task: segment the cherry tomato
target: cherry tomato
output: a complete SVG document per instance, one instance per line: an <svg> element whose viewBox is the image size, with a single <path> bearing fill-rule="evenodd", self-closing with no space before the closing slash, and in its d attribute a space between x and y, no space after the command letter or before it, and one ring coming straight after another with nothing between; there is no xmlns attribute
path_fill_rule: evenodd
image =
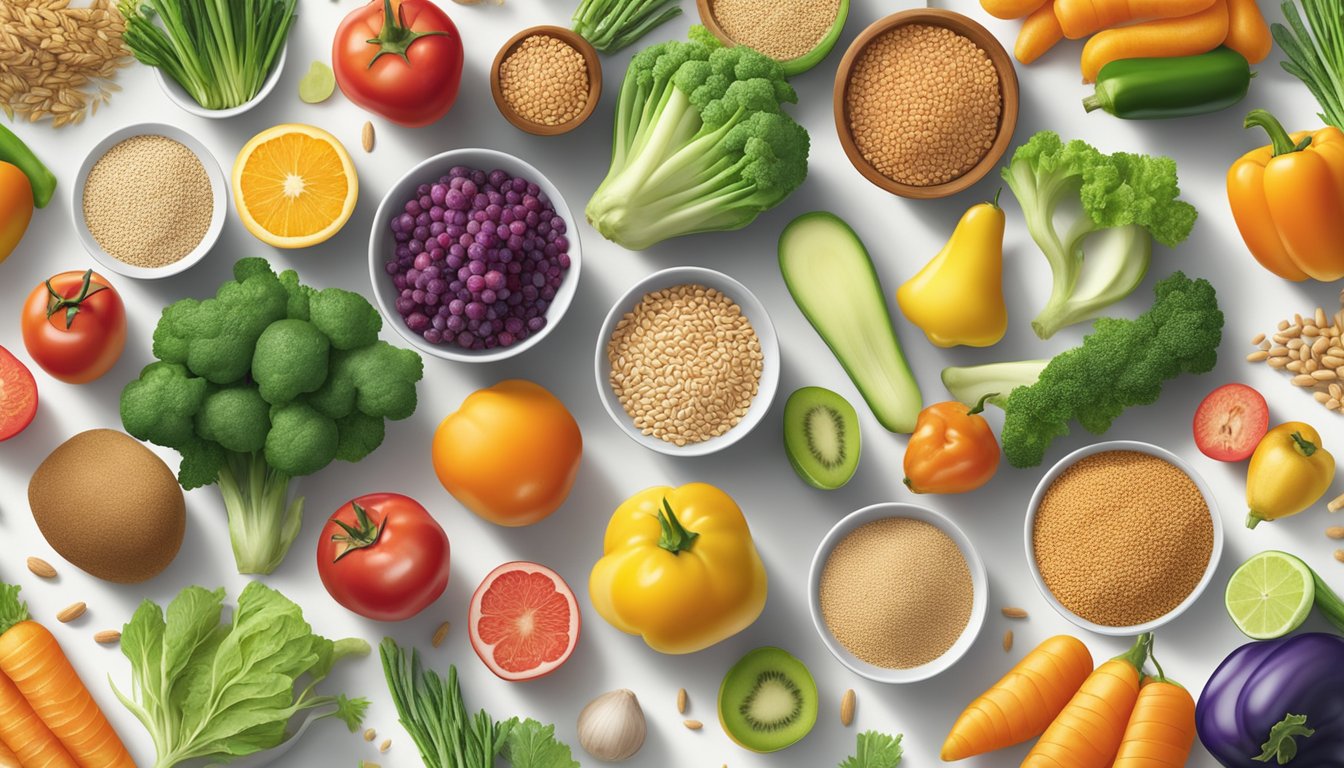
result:
<svg viewBox="0 0 1344 768"><path fill-rule="evenodd" d="M374 0L350 13L339 26L333 44L332 61L336 81L347 98L365 109L407 127L420 127L436 122L448 112L457 98L463 67L463 49L461 37L448 15L430 0Z"/></svg>
<svg viewBox="0 0 1344 768"><path fill-rule="evenodd" d="M68 383L85 383L101 377L115 365L125 346L127 327L125 308L119 295L106 278L89 270L84 272L72 271L60 273L34 288L27 298L22 314L22 333L25 346L32 359L52 377Z"/></svg>
<svg viewBox="0 0 1344 768"><path fill-rule="evenodd" d="M432 447L432 463L443 486L466 507L489 522L512 527L531 525L550 515L564 503L576 478L582 454L582 438L578 424L562 402L543 387L529 381L509 380L475 392L437 428Z"/></svg>
<svg viewBox="0 0 1344 768"><path fill-rule="evenodd" d="M449 540L444 531L423 506L409 497L394 493L373 493L353 499L331 516L322 531L317 547L317 562L319 575L328 592L338 603L357 614L380 621L401 621L417 615L442 595L449 581L450 563Z"/></svg>
<svg viewBox="0 0 1344 768"><path fill-rule="evenodd" d="M0 347L0 441L4 441L22 432L32 421L36 413L38 405L38 391L34 377L24 364L3 347Z"/></svg>

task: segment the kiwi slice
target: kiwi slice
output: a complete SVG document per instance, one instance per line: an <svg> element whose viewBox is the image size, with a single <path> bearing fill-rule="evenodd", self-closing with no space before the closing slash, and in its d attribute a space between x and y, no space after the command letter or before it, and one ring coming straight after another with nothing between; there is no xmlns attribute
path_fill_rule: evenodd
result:
<svg viewBox="0 0 1344 768"><path fill-rule="evenodd" d="M784 438L787 455L796 473L806 482L819 489L830 490L842 487L850 480L857 468L860 452L860 434L856 410L841 395L824 388L811 386L799 389L789 397L784 410Z"/></svg>
<svg viewBox="0 0 1344 768"><path fill-rule="evenodd" d="M748 653L729 670L720 688L718 704L721 724L727 735L744 748L763 753L781 750L801 740L812 730L818 716L818 693L812 675L801 661L786 651L773 647L762 647Z"/></svg>

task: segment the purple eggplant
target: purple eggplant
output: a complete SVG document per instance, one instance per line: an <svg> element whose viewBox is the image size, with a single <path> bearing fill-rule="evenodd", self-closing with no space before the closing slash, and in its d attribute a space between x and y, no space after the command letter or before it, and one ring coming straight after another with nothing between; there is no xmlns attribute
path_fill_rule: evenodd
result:
<svg viewBox="0 0 1344 768"><path fill-rule="evenodd" d="M1205 747L1225 768L1263 768L1275 765L1320 768L1344 766L1344 637L1320 633L1306 633L1275 640L1249 643L1232 652L1216 670L1202 692L1196 710L1197 733Z"/></svg>

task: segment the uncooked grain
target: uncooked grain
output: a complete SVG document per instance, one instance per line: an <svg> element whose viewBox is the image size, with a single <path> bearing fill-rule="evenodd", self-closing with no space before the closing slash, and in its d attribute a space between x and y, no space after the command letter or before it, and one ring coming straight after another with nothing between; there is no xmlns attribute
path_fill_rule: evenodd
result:
<svg viewBox="0 0 1344 768"><path fill-rule="evenodd" d="M1033 528L1031 547L1044 584L1066 609L1085 619L1104 626L1133 626L1155 620L1176 608L1195 590L1209 563L1213 546L1213 526L1209 508L1197 485L1184 471L1160 457L1136 451L1107 451L1083 458L1060 474L1042 496Z"/></svg>
<svg viewBox="0 0 1344 768"><path fill-rule="evenodd" d="M33 557L28 557L26 563L28 569L37 577L43 579L53 579L57 577L57 572L51 564L41 558Z"/></svg>
<svg viewBox="0 0 1344 768"><path fill-rule="evenodd" d="M432 647L436 649L440 647L446 638L451 628L451 623L447 621L441 623L432 636L431 643Z"/></svg>
<svg viewBox="0 0 1344 768"><path fill-rule="evenodd" d="M790 2L775 0L711 0L710 9L714 19L729 39L738 44L748 46L776 60L785 61L804 56L818 46L834 24L840 9L840 0L794 0Z"/></svg>
<svg viewBox="0 0 1344 768"><path fill-rule="evenodd" d="M120 89L112 80L118 69L132 62L130 51L123 45L124 19L116 9L114 0L94 0L85 7L70 7L70 0L4 0L0 5L0 108L10 119L23 118L33 122L51 118L54 127L78 123L110 98L111 93Z"/></svg>
<svg viewBox="0 0 1344 768"><path fill-rule="evenodd" d="M1290 380L1293 385L1310 391L1316 401L1330 411L1344 414L1344 389L1339 382L1339 371L1344 368L1344 291L1340 293L1341 309L1330 317L1322 306L1306 316L1295 314L1292 320L1281 320L1273 336L1267 339L1265 334L1257 334L1251 340L1252 345L1259 348L1247 355L1246 360L1253 363L1263 362L1273 368L1293 374Z"/></svg>
<svg viewBox="0 0 1344 768"><path fill-rule="evenodd" d="M697 731L703 729L703 724L701 721L688 719L683 721L684 727L690 730Z"/></svg>
<svg viewBox="0 0 1344 768"><path fill-rule="evenodd" d="M116 630L105 630L95 633L93 638L96 644L107 645L115 644L120 641L122 633Z"/></svg>
<svg viewBox="0 0 1344 768"><path fill-rule="evenodd" d="M1002 615L1006 618L1013 619L1024 619L1028 618L1028 612L1024 609L1017 607L1006 607L1001 610Z"/></svg>
<svg viewBox="0 0 1344 768"><path fill-rule="evenodd" d="M852 689L847 689L842 696L839 715L842 726L847 727L851 726L854 720L856 705L856 692Z"/></svg>
<svg viewBox="0 0 1344 768"><path fill-rule="evenodd" d="M214 212L214 197L210 179L201 161L193 151L178 141L159 135L139 135L127 139L108 150L93 166L85 183L82 206L88 230L100 247L119 261L143 268L164 267L180 260L197 248L207 234Z"/></svg>
<svg viewBox="0 0 1344 768"><path fill-rule="evenodd" d="M62 623L69 623L83 616L87 610L87 605L83 602L77 602L68 606L56 614L57 620Z"/></svg>
<svg viewBox="0 0 1344 768"><path fill-rule="evenodd" d="M1003 636L1002 645L1004 651L1009 652L1012 650L1014 638L1013 630L1006 630Z"/></svg>
<svg viewBox="0 0 1344 768"><path fill-rule="evenodd" d="M609 382L616 397L641 433L680 446L701 442L723 434L738 424L746 415L759 389L764 360L758 335L739 306L722 292L701 285L687 284L650 292L617 322L606 350L611 367Z"/></svg>
<svg viewBox="0 0 1344 768"><path fill-rule="evenodd" d="M988 153L998 135L1002 108L1002 88L998 73L985 51L969 39L945 27L907 23L875 37L856 57L844 95L850 133L860 154L881 174L900 183L916 186L930 186L945 183L964 175Z"/></svg>
<svg viewBox="0 0 1344 768"><path fill-rule="evenodd" d="M908 669L926 664L943 655L956 642L970 621L974 596L970 570L958 546L947 534L928 522L896 517L866 523L843 538L827 558L820 580L819 600L822 616L835 639L860 660L886 669Z"/></svg>
<svg viewBox="0 0 1344 768"><path fill-rule="evenodd" d="M680 688L677 694L676 705L678 713L684 714L686 712L688 705L688 694L685 688Z"/></svg>
<svg viewBox="0 0 1344 768"><path fill-rule="evenodd" d="M590 76L584 55L564 40L546 34L534 34L522 40L501 62L499 74L499 86L504 98L519 116L533 123L549 126L563 125L577 119L589 100Z"/></svg>

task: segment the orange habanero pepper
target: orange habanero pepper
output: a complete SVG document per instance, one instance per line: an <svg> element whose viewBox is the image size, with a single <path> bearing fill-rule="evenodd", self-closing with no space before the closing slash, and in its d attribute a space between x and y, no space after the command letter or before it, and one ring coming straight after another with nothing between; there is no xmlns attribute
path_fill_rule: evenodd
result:
<svg viewBox="0 0 1344 768"><path fill-rule="evenodd" d="M1257 109L1248 114L1244 127L1261 127L1268 133L1272 143L1243 155L1229 170L1227 179L1228 195L1233 215L1246 245L1261 265L1281 278L1293 281L1312 279L1329 283L1344 277L1344 133L1332 126L1315 131L1289 134L1269 112Z"/></svg>
<svg viewBox="0 0 1344 768"><path fill-rule="evenodd" d="M915 493L949 494L971 491L987 483L995 475L1000 459L999 445L988 423L981 414L987 399L996 395L990 394L981 399L976 406L968 410L966 405L955 401L941 402L925 408L919 415L904 458L905 484Z"/></svg>

